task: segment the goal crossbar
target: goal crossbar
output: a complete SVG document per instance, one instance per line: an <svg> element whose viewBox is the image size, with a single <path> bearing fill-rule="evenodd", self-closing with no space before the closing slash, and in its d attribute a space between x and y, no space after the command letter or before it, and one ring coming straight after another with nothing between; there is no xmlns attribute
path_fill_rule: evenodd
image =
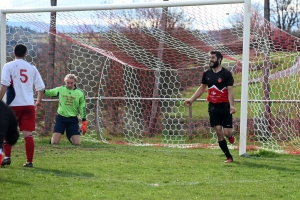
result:
<svg viewBox="0 0 300 200"><path fill-rule="evenodd" d="M74 11L78 11L101 10L110 10L125 9L148 8L167 7L190 6L206 5L227 4L232 4L243 3L247 1L245 0L212 0L202 1L194 0L190 0L188 1L168 1L158 2L136 3L114 4L101 4L81 6L58 6L38 7L16 8L9 8L1 9L0 12L5 14L8 13L20 13L39 12L43 12Z"/></svg>

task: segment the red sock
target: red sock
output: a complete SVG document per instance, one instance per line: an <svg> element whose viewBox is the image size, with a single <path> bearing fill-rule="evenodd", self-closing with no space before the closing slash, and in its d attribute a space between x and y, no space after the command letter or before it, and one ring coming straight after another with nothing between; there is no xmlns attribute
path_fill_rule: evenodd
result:
<svg viewBox="0 0 300 200"><path fill-rule="evenodd" d="M11 154L12 146L6 143L3 144L4 155L7 157L11 157Z"/></svg>
<svg viewBox="0 0 300 200"><path fill-rule="evenodd" d="M1 152L0 155L0 160L2 163L3 156ZM0 167L2 166L1 164Z"/></svg>
<svg viewBox="0 0 300 200"><path fill-rule="evenodd" d="M25 148L26 152L27 162L33 162L34 150L34 141L32 135L31 135L29 136L28 136L24 138L25 140Z"/></svg>

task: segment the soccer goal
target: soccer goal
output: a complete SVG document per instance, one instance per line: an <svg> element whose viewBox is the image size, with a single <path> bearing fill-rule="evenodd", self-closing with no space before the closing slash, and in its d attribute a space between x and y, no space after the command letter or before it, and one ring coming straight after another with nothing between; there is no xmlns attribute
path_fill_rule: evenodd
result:
<svg viewBox="0 0 300 200"><path fill-rule="evenodd" d="M151 145L189 147L217 147L217 137L209 125L207 108L206 93L189 108L183 105L184 100L190 97L200 85L203 71L207 69L208 54L209 50L220 50L224 56L222 65L233 73L235 81L235 105L238 111L234 116L234 130L238 142L230 148L239 148L240 155L245 154L248 148L261 148L290 153L299 151L299 103L298 99L299 83L299 40L266 22L251 8L250 0L241 1L213 0L208 1L184 1L123 4L108 4L88 6L25 8L2 9L1 14L1 42L1 57L1 66L13 59L13 47L18 43L24 43L29 49L27 60L38 67L48 88L62 85L64 76L69 73L76 74L79 78L78 87L85 91L87 102L88 134L82 138L112 143L126 143L140 145ZM37 113L37 134L48 134L52 132L57 105L57 98L44 99L44 108Z"/></svg>

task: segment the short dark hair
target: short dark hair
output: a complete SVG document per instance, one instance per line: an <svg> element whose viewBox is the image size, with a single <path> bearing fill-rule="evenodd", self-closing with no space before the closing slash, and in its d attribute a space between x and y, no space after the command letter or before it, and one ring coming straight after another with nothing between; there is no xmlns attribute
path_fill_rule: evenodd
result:
<svg viewBox="0 0 300 200"><path fill-rule="evenodd" d="M213 50L209 52L211 53L209 54L213 54L216 55L217 59L220 59L221 57L220 65L223 59L223 54L222 56L221 52Z"/></svg>
<svg viewBox="0 0 300 200"><path fill-rule="evenodd" d="M21 44L17 44L14 49L14 53L16 57L25 57L25 56L27 52L27 47L25 45Z"/></svg>

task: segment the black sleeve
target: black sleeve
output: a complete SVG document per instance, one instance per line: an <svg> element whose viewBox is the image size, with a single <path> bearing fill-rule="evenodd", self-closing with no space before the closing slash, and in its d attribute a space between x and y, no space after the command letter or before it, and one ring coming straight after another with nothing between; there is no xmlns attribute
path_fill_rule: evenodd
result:
<svg viewBox="0 0 300 200"><path fill-rule="evenodd" d="M202 80L201 83L207 85L207 81L205 77L206 77L208 71L205 71L202 76Z"/></svg>
<svg viewBox="0 0 300 200"><path fill-rule="evenodd" d="M232 75L230 71L229 72L228 70L227 75L226 87L229 86L233 86L234 82L233 76Z"/></svg>

